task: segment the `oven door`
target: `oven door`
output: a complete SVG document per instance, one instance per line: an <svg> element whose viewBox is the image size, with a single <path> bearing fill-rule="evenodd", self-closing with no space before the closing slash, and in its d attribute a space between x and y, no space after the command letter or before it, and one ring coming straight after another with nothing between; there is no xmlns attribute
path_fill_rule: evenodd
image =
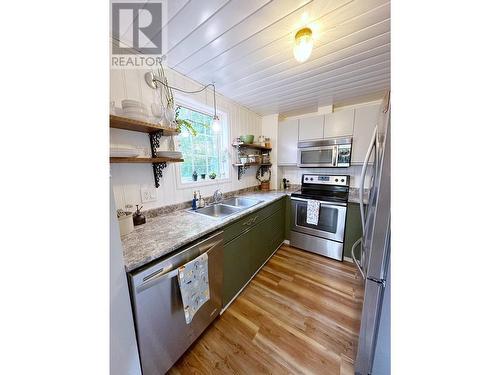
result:
<svg viewBox="0 0 500 375"><path fill-rule="evenodd" d="M298 167L335 167L337 159L337 145L331 146L307 147L298 149Z"/></svg>
<svg viewBox="0 0 500 375"><path fill-rule="evenodd" d="M291 230L340 242L343 242L347 207L343 205L329 202L320 201L320 207L318 225L309 224L306 222L307 216L307 200L305 199L295 197L291 197L292 209L292 226Z"/></svg>

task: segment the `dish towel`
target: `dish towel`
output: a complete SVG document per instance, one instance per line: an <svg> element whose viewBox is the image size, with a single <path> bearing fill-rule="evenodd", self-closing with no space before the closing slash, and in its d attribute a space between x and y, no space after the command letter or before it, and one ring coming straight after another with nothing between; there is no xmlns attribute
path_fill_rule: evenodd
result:
<svg viewBox="0 0 500 375"><path fill-rule="evenodd" d="M182 266L178 270L178 278L185 316L186 323L189 324L198 310L200 309L202 305L210 299L208 265L208 255L205 253Z"/></svg>
<svg viewBox="0 0 500 375"><path fill-rule="evenodd" d="M307 216L306 223L308 224L317 225L318 223L319 218L320 202L316 200L308 200L307 203Z"/></svg>

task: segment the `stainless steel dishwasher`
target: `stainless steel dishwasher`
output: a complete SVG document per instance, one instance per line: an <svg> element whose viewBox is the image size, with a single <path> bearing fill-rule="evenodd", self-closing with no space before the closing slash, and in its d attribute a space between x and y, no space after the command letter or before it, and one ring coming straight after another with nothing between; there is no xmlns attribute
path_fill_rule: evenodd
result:
<svg viewBox="0 0 500 375"><path fill-rule="evenodd" d="M173 256L152 265L129 274L136 331L143 374L148 375L164 374L218 315L222 305L223 249L223 232L219 232L178 252ZM208 257L210 299L197 311L190 324L185 322L184 310L177 277L179 267L206 252Z"/></svg>

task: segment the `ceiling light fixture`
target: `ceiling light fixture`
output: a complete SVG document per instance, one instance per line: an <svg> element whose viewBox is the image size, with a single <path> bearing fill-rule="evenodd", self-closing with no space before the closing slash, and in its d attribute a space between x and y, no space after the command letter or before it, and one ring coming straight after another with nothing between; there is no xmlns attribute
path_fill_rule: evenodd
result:
<svg viewBox="0 0 500 375"><path fill-rule="evenodd" d="M308 60L312 52L313 45L312 30L307 27L301 29L296 33L295 38L295 44L293 50L294 56L297 61L301 63Z"/></svg>

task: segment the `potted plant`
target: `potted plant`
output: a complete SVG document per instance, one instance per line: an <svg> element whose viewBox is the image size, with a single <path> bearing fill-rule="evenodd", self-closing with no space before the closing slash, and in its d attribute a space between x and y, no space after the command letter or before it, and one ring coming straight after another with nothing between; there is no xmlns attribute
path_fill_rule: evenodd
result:
<svg viewBox="0 0 500 375"><path fill-rule="evenodd" d="M260 190L265 191L271 190L270 189L270 184L271 172L270 168L261 166L257 171L256 178L260 183L260 187L259 185Z"/></svg>
<svg viewBox="0 0 500 375"><path fill-rule="evenodd" d="M216 177L216 173L215 172L211 172L209 175L210 180L211 179L215 179Z"/></svg>

